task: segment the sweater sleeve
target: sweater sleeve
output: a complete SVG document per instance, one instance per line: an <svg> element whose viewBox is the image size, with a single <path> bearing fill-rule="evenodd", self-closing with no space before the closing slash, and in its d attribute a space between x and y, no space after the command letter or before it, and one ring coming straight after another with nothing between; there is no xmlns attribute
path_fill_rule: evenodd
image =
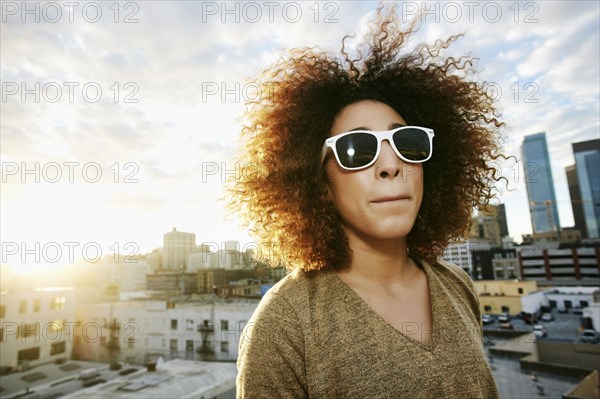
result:
<svg viewBox="0 0 600 399"><path fill-rule="evenodd" d="M289 303L280 295L276 293L267 293L246 326L239 345L237 387L237 398L303 398L308 397L307 391L305 365L305 344L301 325L296 313Z"/></svg>

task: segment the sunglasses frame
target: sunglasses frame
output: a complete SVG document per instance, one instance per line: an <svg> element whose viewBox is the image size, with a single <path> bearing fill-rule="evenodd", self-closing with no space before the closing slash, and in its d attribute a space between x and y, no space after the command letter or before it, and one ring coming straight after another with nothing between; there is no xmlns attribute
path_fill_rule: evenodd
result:
<svg viewBox="0 0 600 399"><path fill-rule="evenodd" d="M327 138L324 143L322 149L322 155L321 164L323 163L326 157L328 148L330 148L334 154L338 165L345 170L354 171L367 168L374 164L378 158L380 154L383 140L387 140L395 153L402 161L409 163L423 163L430 159L433 153L433 141L434 133L433 129L417 126L402 126L389 130L385 131L355 130L346 132ZM376 153L372 161L363 166L357 167L347 167L341 164L335 145L338 139L354 133L366 133L374 136L377 140L377 148ZM426 133L429 139L430 152L426 159L416 161L408 159L401 154L396 147L393 141L393 134L406 128L418 129Z"/></svg>

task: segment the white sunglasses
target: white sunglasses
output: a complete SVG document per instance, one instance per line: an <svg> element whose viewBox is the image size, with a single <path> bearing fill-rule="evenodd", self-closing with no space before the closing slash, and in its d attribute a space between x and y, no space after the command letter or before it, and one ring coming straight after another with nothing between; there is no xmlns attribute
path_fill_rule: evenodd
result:
<svg viewBox="0 0 600 399"><path fill-rule="evenodd" d="M413 126L403 126L386 131L378 131L358 130L342 133L326 139L323 145L321 164L325 160L328 148L331 148L339 165L345 170L357 170L369 167L376 161L380 154L382 141L387 140L398 157L408 163L423 163L432 157L434 131L428 128Z"/></svg>

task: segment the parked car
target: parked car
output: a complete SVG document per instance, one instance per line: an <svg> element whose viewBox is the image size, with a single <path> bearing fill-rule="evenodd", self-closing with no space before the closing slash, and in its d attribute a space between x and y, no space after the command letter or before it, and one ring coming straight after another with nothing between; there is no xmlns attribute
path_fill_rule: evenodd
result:
<svg viewBox="0 0 600 399"><path fill-rule="evenodd" d="M534 335L537 337L546 337L547 335L546 327L542 325L535 325L533 329Z"/></svg>
<svg viewBox="0 0 600 399"><path fill-rule="evenodd" d="M526 324L535 325L537 321L537 317L536 314L527 313L522 311L521 318Z"/></svg>
<svg viewBox="0 0 600 399"><path fill-rule="evenodd" d="M593 330L589 329L585 329L581 334L580 338L582 343L598 343L600 339L598 333L597 333Z"/></svg>
<svg viewBox="0 0 600 399"><path fill-rule="evenodd" d="M547 322L549 322L555 320L554 316L550 313L545 313L541 316L541 320Z"/></svg>
<svg viewBox="0 0 600 399"><path fill-rule="evenodd" d="M509 322L503 322L505 323L500 323L499 326L500 329L513 330L514 328L513 324Z"/></svg>
<svg viewBox="0 0 600 399"><path fill-rule="evenodd" d="M509 314L507 313L503 313L497 317L499 322L504 323L509 322L510 318Z"/></svg>
<svg viewBox="0 0 600 399"><path fill-rule="evenodd" d="M482 323L485 324L489 324L494 322L495 320L496 319L492 316L488 314L483 314L482 317Z"/></svg>

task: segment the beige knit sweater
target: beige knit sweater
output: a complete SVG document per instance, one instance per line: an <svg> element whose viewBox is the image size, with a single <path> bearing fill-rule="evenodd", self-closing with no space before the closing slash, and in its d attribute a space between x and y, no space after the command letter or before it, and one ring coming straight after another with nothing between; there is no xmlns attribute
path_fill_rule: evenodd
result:
<svg viewBox="0 0 600 399"><path fill-rule="evenodd" d="M237 398L246 398L498 398L498 392L484 353L478 300L469 276L461 269L451 264L441 261L431 265L425 262L419 262L426 274L431 296L433 323L433 331L424 331L418 326L407 323L403 331L396 330L369 307L366 302L333 272L306 273L296 269L278 283L265 295L245 329L241 340L238 361ZM414 338L415 334L432 334L426 344Z"/></svg>

